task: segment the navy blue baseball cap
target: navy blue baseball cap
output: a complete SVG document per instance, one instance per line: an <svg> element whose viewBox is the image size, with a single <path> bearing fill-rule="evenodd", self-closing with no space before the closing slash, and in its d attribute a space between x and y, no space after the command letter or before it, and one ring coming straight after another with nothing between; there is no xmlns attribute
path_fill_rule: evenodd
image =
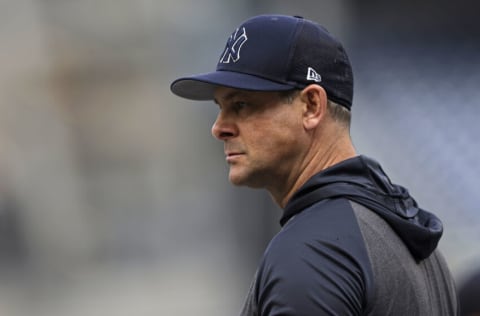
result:
<svg viewBox="0 0 480 316"><path fill-rule="evenodd" d="M353 95L353 74L348 57L341 43L323 27L316 23L301 17L280 15L259 15L251 18L243 22L232 34L229 38L217 64L216 71L202 74L179 78L171 84L171 91L178 96L193 100L213 100L215 87L221 86L254 91L284 91L303 88L313 83L321 85L325 90L329 99L349 109L351 108Z"/></svg>

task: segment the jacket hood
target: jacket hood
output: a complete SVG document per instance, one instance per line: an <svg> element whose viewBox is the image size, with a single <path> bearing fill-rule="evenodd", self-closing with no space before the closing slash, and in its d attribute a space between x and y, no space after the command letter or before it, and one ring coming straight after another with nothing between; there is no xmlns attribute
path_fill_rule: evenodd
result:
<svg viewBox="0 0 480 316"><path fill-rule="evenodd" d="M429 256L436 248L443 231L443 224L435 215L420 208L404 187L392 183L379 164L374 160L365 156L356 156L324 170L312 177L295 194L287 204L280 222L282 226L292 217L314 203L324 199L343 198L356 202L372 210L386 221L394 230L402 240L416 259L421 260Z"/></svg>

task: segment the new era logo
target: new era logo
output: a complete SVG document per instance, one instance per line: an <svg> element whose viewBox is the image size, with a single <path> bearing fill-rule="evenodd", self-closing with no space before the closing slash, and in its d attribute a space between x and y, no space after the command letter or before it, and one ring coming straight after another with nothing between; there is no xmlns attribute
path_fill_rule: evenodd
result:
<svg viewBox="0 0 480 316"><path fill-rule="evenodd" d="M247 40L246 30L243 26L242 29L237 29L229 38L225 49L220 59L219 63L230 63L230 61L237 62L240 58L240 50L242 46Z"/></svg>
<svg viewBox="0 0 480 316"><path fill-rule="evenodd" d="M307 75L306 79L308 80L312 80L316 82L321 82L321 75L316 72L313 68L309 67L308 66Z"/></svg>

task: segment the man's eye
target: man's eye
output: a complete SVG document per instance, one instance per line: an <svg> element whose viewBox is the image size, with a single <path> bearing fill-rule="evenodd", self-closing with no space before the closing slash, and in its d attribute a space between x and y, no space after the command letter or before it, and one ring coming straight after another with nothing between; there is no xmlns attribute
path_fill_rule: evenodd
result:
<svg viewBox="0 0 480 316"><path fill-rule="evenodd" d="M233 104L234 111L238 111L244 108L248 105L248 103L243 101L238 101Z"/></svg>

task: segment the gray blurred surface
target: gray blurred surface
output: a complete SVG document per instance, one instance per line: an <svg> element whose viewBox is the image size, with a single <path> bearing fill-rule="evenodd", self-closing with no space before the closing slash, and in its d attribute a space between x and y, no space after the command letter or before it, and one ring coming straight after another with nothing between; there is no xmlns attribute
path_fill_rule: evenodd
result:
<svg viewBox="0 0 480 316"><path fill-rule="evenodd" d="M479 168L480 150L478 143L480 108L479 25L472 12L479 12L475 2L426 1L417 5L413 0L395 4L376 1L249 1L239 2L215 0L140 1L0 0L0 316L56 315L63 316L154 315L237 315L260 256L268 240L278 229L279 210L265 192L229 186L221 145L210 137L210 127L216 115L216 106L179 99L169 93L169 82L182 75L212 70L229 34L238 23L251 15L268 12L302 15L321 22L344 42L355 69L355 86L352 135L359 152L377 158L395 181L408 187L421 206L436 213L445 223L445 233L440 245L457 278L480 262Z"/></svg>

